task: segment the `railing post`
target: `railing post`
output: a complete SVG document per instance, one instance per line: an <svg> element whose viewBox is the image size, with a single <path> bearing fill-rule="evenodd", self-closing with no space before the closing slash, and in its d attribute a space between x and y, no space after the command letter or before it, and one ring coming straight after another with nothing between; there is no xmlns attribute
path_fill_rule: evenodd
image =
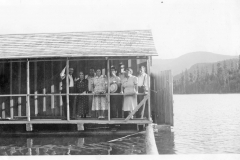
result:
<svg viewBox="0 0 240 160"><path fill-rule="evenodd" d="M147 61L147 73L148 71L147 75L148 74L147 78L148 92L148 98L149 96L147 103L148 101L148 120L151 121L152 120L151 115L150 98L151 100L150 95L150 84L148 76L149 78L150 76L150 66L149 62L150 56L148 56Z"/></svg>
<svg viewBox="0 0 240 160"><path fill-rule="evenodd" d="M37 86L37 62L34 62L34 92L35 96L34 96L35 110L35 116L39 115L38 114L38 98L37 93L38 95Z"/></svg>
<svg viewBox="0 0 240 160"><path fill-rule="evenodd" d="M22 86L21 81L21 66L22 68L21 62L19 62L18 75L18 85L19 89L18 87L18 93L21 94L21 84ZM21 104L22 100L21 102L22 97L19 96L18 99L18 116L21 116Z"/></svg>
<svg viewBox="0 0 240 160"><path fill-rule="evenodd" d="M107 98L108 112L108 121L110 121L110 115L111 117L110 112L110 69L109 64L110 66L108 57L106 57L107 61L107 69L108 73L107 71L108 86L108 92L107 96L108 100Z"/></svg>
<svg viewBox="0 0 240 160"><path fill-rule="evenodd" d="M27 98L26 96L27 100L27 120L30 121L30 100L29 96L30 92L30 76L29 72L30 74L29 69L29 61L27 58Z"/></svg>
<svg viewBox="0 0 240 160"><path fill-rule="evenodd" d="M69 74L69 60L67 57L66 64L66 79L65 77L66 81L66 95L67 93L66 98L66 102L67 100L66 104L67 102L67 119L69 122L70 118L69 103L69 82L68 78Z"/></svg>
<svg viewBox="0 0 240 160"><path fill-rule="evenodd" d="M43 63L43 94L46 94L46 84L45 79L46 81L45 68L46 68L45 65L45 60ZM43 114L46 115L46 98L47 97L43 96Z"/></svg>
<svg viewBox="0 0 240 160"><path fill-rule="evenodd" d="M13 91L13 76L12 78L13 74L13 65L11 61L10 64L10 95L12 95ZM12 96L10 96L10 116L12 120L14 116L14 109L13 111L14 101Z"/></svg>

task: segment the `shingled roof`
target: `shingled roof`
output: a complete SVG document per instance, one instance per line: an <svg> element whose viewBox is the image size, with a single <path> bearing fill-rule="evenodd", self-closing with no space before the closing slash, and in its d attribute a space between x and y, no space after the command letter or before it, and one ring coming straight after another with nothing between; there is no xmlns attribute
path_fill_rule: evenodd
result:
<svg viewBox="0 0 240 160"><path fill-rule="evenodd" d="M55 57L70 57L103 56L146 56L157 55L152 36L151 31L147 30L134 30L130 31L113 31L91 32L80 32L58 33L31 34L24 34L0 35L0 59L20 58Z"/></svg>

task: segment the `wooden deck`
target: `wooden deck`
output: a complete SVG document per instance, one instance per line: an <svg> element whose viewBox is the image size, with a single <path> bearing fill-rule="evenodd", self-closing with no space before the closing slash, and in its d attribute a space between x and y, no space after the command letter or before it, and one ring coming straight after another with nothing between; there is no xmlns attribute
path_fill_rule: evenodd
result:
<svg viewBox="0 0 240 160"><path fill-rule="evenodd" d="M96 120L91 119L87 119L71 120L67 121L69 120L53 119L34 119L30 121L24 120L4 120L0 121L0 124L149 124L153 122L146 119L134 119L126 121L125 119L114 119L110 120L110 121L106 119L107 120L100 120L96 119Z"/></svg>

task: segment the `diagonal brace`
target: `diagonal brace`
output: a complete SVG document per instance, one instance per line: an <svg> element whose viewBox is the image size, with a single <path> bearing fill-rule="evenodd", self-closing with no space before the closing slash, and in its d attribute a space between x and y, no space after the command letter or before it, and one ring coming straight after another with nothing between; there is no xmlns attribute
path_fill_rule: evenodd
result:
<svg viewBox="0 0 240 160"><path fill-rule="evenodd" d="M145 96L144 97L144 98L137 106L128 116L124 121L128 121L138 110L148 99L150 97L147 95Z"/></svg>

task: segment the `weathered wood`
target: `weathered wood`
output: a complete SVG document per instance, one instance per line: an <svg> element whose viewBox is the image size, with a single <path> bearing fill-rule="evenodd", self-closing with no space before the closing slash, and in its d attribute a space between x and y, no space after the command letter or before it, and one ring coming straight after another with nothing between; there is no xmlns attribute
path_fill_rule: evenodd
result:
<svg viewBox="0 0 240 160"><path fill-rule="evenodd" d="M114 119L110 121L106 120L90 119L91 120L86 119L82 120L72 120L70 121L58 119L31 119L31 124L76 124L80 123L89 124L147 124L152 123L152 122L146 119L134 119L130 121L125 121L124 119L116 120ZM0 121L0 124L29 124L29 122L25 120L21 120L17 121Z"/></svg>
<svg viewBox="0 0 240 160"><path fill-rule="evenodd" d="M153 128L152 124L149 124L146 128L145 145L146 143L146 154L151 155L158 155L158 150L156 144L154 135Z"/></svg>
<svg viewBox="0 0 240 160"><path fill-rule="evenodd" d="M153 78L155 79L157 91L155 94L154 99L154 103L155 109L154 107L155 113L155 119L157 124L164 124L173 125L173 106L172 93L173 95L172 88L172 78L171 71L160 71L156 73Z"/></svg>
<svg viewBox="0 0 240 160"><path fill-rule="evenodd" d="M150 98L149 98L147 102L148 104L148 120L152 121L150 120L152 120L151 115L151 111ZM149 78L147 78L147 82L148 90L149 90L147 96L148 94L148 97L152 96L149 94L151 93L150 90L150 85ZM149 58L148 56L147 63L147 72L150 76L150 67L149 62ZM145 104L143 110L144 112L145 109Z"/></svg>
<svg viewBox="0 0 240 160"><path fill-rule="evenodd" d="M51 93L54 94L55 90L54 92L55 89L54 86L55 88L54 83L53 79L54 81L53 76L54 78L53 73L53 62L51 62ZM55 106L54 108L55 103L54 105L55 100L55 96L53 95L51 97L51 111L53 116L54 114L54 110Z"/></svg>
<svg viewBox="0 0 240 160"><path fill-rule="evenodd" d="M11 96L13 92L13 65L11 61L10 63L10 94ZM14 114L14 110L13 105L14 107L14 101L12 96L10 98L10 116L13 120Z"/></svg>
<svg viewBox="0 0 240 160"><path fill-rule="evenodd" d="M126 121L128 121L138 110L149 98L147 94L144 98L136 107L128 116L125 120Z"/></svg>
<svg viewBox="0 0 240 160"><path fill-rule="evenodd" d="M35 94L34 98L35 112L35 116L39 115L38 114L38 98L37 93L38 95L37 86L38 81L37 77L38 79L37 74L38 76L37 67L37 62L34 62L34 94Z"/></svg>
<svg viewBox="0 0 240 160"><path fill-rule="evenodd" d="M141 119L143 119L144 114L145 110L146 102L143 104L143 108L141 114Z"/></svg>
<svg viewBox="0 0 240 160"><path fill-rule="evenodd" d="M26 97L27 99L27 107L26 105L27 111L27 120L30 121L30 96L29 98L30 90L30 70L29 61L27 61L27 92L28 96Z"/></svg>
<svg viewBox="0 0 240 160"><path fill-rule="evenodd" d="M44 80L43 85L43 94L46 94L46 82L45 84L46 79L45 66L45 61L43 64L43 82ZM44 95L43 100L43 114L46 115L46 98Z"/></svg>
<svg viewBox="0 0 240 160"><path fill-rule="evenodd" d="M69 121L70 120L70 116L69 103L69 82L68 78L69 74L69 59L67 59L66 62L66 79L65 77L66 81L66 90L67 96L66 96L67 110L67 120Z"/></svg>
<svg viewBox="0 0 240 160"><path fill-rule="evenodd" d="M5 113L5 102L3 100L2 105L2 118L6 118Z"/></svg>
<svg viewBox="0 0 240 160"><path fill-rule="evenodd" d="M109 111L111 110L110 105L110 68L109 59L107 59L107 70L108 84L108 90L107 99L108 113L108 120L110 121L111 112Z"/></svg>
<svg viewBox="0 0 240 160"><path fill-rule="evenodd" d="M20 95L21 91L21 84L22 86L21 79L21 71L22 73L21 69L22 65L20 61L19 63L18 72L18 85L19 83L18 88L18 92ZM21 101L22 101L22 97L19 96L18 99L18 116L21 116L22 111L21 106L22 106Z"/></svg>
<svg viewBox="0 0 240 160"><path fill-rule="evenodd" d="M32 131L33 130L32 123L26 123L26 131Z"/></svg>
<svg viewBox="0 0 240 160"><path fill-rule="evenodd" d="M59 99L59 104L60 112L60 116L64 115L63 114L63 110L62 112L63 108L62 96L60 94ZM59 91L63 90L62 89L62 81L60 81L59 84ZM62 68L62 60L60 63L60 69L59 69L61 72ZM58 74L58 76L59 76L59 75Z"/></svg>
<svg viewBox="0 0 240 160"><path fill-rule="evenodd" d="M78 123L77 126L77 130L79 131L83 131L84 129L84 124L82 123Z"/></svg>

